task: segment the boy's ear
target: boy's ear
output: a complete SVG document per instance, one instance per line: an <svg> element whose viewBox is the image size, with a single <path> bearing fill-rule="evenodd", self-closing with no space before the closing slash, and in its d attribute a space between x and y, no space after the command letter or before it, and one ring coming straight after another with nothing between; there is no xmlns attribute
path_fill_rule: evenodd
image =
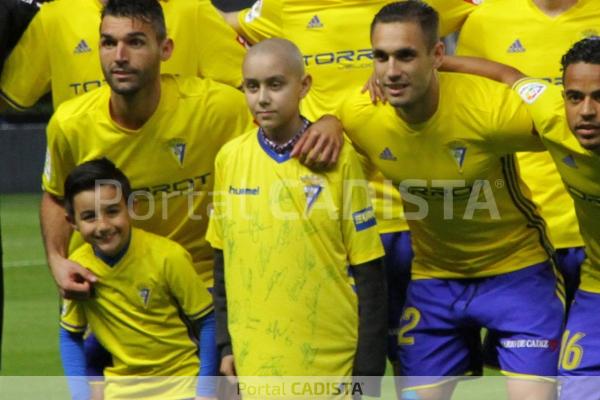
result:
<svg viewBox="0 0 600 400"><path fill-rule="evenodd" d="M301 98L305 97L309 91L312 85L312 76L309 74L307 74L302 78L301 83Z"/></svg>
<svg viewBox="0 0 600 400"><path fill-rule="evenodd" d="M70 225L71 225L73 229L77 231L79 230L76 224L75 223L74 219L67 213L65 213L65 218Z"/></svg>

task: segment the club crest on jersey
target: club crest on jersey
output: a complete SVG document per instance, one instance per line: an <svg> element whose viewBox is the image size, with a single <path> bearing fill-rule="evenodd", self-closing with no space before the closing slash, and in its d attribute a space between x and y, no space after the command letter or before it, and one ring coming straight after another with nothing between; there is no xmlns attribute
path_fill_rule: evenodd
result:
<svg viewBox="0 0 600 400"><path fill-rule="evenodd" d="M150 298L151 294L151 290L147 288L140 288L138 293L141 298L145 308L146 306L147 308Z"/></svg>
<svg viewBox="0 0 600 400"><path fill-rule="evenodd" d="M323 187L323 179L314 175L302 176L301 180L305 186L304 187L304 193L307 201L306 205L305 214L308 214L322 191Z"/></svg>
<svg viewBox="0 0 600 400"><path fill-rule="evenodd" d="M466 146L463 145L459 143L451 143L450 146L450 153L452 157L456 163L459 169L459 172L462 173L463 167L464 162L467 150Z"/></svg>
<svg viewBox="0 0 600 400"><path fill-rule="evenodd" d="M186 148L186 144L183 140L179 139L174 139L168 142L168 144L171 152L181 167L183 165L185 156Z"/></svg>
<svg viewBox="0 0 600 400"><path fill-rule="evenodd" d="M519 88L518 91L519 96L528 104L534 103L537 99L546 89L547 85L537 82L532 82L524 85Z"/></svg>

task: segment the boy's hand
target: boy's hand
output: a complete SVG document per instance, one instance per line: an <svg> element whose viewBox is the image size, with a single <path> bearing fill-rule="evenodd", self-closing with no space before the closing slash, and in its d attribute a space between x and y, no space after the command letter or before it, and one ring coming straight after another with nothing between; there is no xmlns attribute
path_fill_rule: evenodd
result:
<svg viewBox="0 0 600 400"><path fill-rule="evenodd" d="M61 296L66 299L79 300L87 299L92 295L93 285L97 280L97 277L88 270L76 263L65 258L55 258L51 263L52 274L59 289Z"/></svg>
<svg viewBox="0 0 600 400"><path fill-rule="evenodd" d="M330 115L325 115L311 125L296 144L291 153L291 157L298 157L301 163L312 169L319 170L330 168L336 164L341 149L344 141L343 136L343 129L341 124L338 119Z"/></svg>
<svg viewBox="0 0 600 400"><path fill-rule="evenodd" d="M368 91L370 96L371 102L376 105L380 100L384 105L387 101L384 95L380 85L374 74L372 74L362 88L361 93Z"/></svg>
<svg viewBox="0 0 600 400"><path fill-rule="evenodd" d="M237 380L235 378L237 375L235 367L234 355L227 355L222 358L220 368L220 372L225 375L230 383L235 384Z"/></svg>

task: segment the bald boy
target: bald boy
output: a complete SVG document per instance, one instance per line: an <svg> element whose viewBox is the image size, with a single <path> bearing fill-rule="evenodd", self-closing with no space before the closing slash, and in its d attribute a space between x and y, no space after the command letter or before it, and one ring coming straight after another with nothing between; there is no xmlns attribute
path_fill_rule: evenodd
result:
<svg viewBox="0 0 600 400"><path fill-rule="evenodd" d="M215 165L215 207L206 238L216 250L214 299L217 316L217 342L222 356L221 371L227 375L238 375L242 383L247 376L320 376L339 377L336 383L349 382L352 375L381 376L385 371L386 325L387 318L385 277L380 258L383 253L365 180L356 154L351 145L343 146L337 165L330 172L314 173L289 156L291 149L312 123L299 113L299 104L310 88L312 78L304 73L303 59L295 44L283 39L268 39L250 48L243 65L244 90L248 106L260 127L228 143L218 154ZM355 278L356 292L352 288L351 274Z"/></svg>

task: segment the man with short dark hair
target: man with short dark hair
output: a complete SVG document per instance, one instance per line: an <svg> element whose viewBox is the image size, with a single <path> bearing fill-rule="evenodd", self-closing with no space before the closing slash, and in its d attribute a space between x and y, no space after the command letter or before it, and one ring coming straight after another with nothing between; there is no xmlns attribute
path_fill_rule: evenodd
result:
<svg viewBox="0 0 600 400"><path fill-rule="evenodd" d="M476 76L438 73L444 55L444 47L437 37L438 14L423 2L410 0L388 4L374 17L371 33L375 73L387 101L385 105L373 105L368 95L356 93L341 108L340 117L345 130L359 151L367 155L371 162L400 188L413 241L415 257L399 334L401 372L405 375L403 395L409 398L413 390L420 399L449 399L456 383L455 376L480 373L482 366L480 330L483 326L498 335L493 349L503 371L508 376L508 391L511 399L552 399L555 388L553 381L545 377L555 375L563 316L562 293L550 261L553 250L547 238L544 224L519 177L514 161L514 151L543 149L538 137L532 135L532 121L519 98L505 86ZM383 149L388 149L389 158L379 158Z"/></svg>

